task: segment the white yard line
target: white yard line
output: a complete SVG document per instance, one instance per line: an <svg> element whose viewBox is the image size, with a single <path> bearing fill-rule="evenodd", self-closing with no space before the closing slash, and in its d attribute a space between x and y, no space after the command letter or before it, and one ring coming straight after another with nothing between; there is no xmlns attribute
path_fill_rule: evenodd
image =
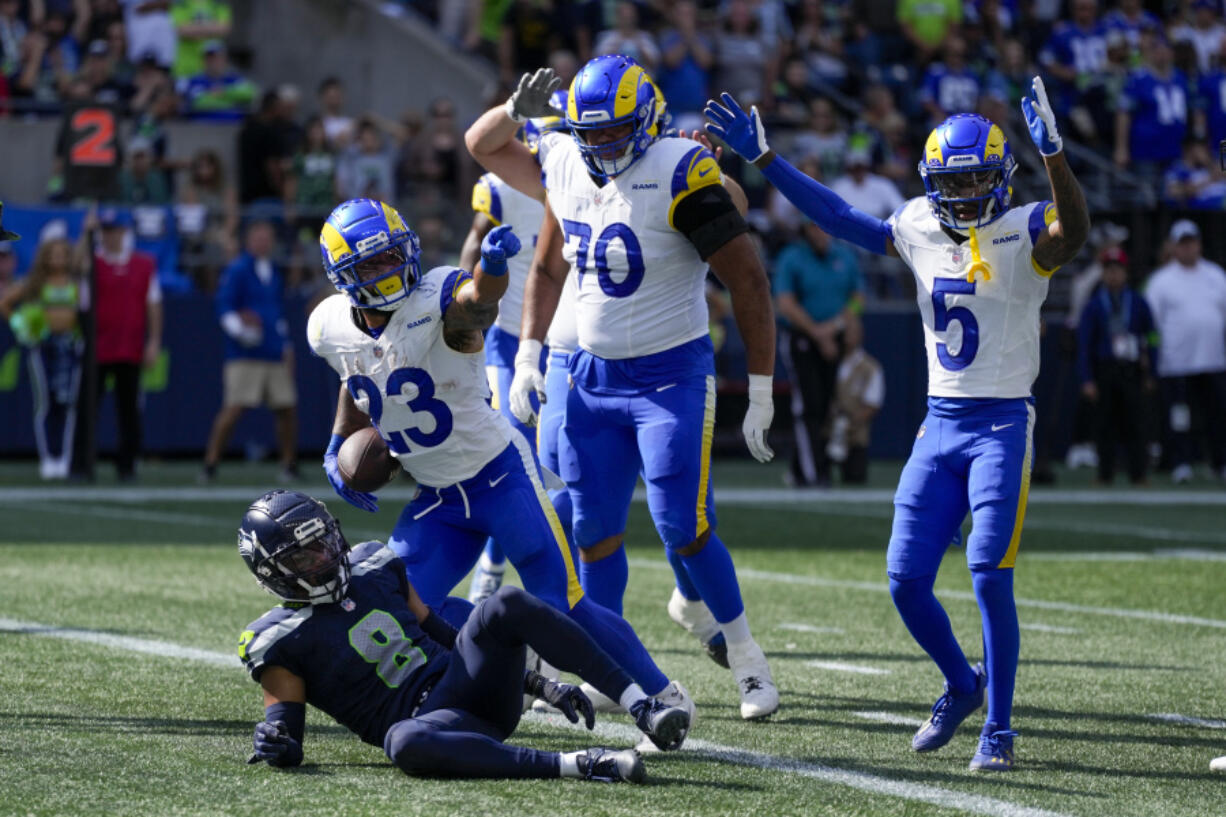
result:
<svg viewBox="0 0 1226 817"><path fill-rule="evenodd" d="M824 670L866 675L887 675L892 674L890 670L860 665L856 665L830 661L814 661L805 661L805 666Z"/></svg>
<svg viewBox="0 0 1226 817"><path fill-rule="evenodd" d="M1211 729L1226 729L1226 721L1205 719L1181 715L1176 713L1156 713L1147 715L1147 717L1153 720L1182 725L1193 726Z"/></svg>
<svg viewBox="0 0 1226 817"><path fill-rule="evenodd" d="M818 626L802 623L786 622L777 625L777 629L798 632L816 634L843 634L846 630L838 627Z"/></svg>
<svg viewBox="0 0 1226 817"><path fill-rule="evenodd" d="M1077 634L1081 631L1074 628L1049 625L1038 623L1024 623L1019 623L1019 628L1021 629L1054 634L1061 634L1070 635Z"/></svg>
<svg viewBox="0 0 1226 817"><path fill-rule="evenodd" d="M685 748L737 765L798 775L826 783L842 785L872 794L927 803L985 817L1068 817L1058 812L1022 806L1002 800L811 763L697 739L689 739ZM60 627L0 618L0 631L61 638L143 653L196 661L235 668L240 666L236 655L204 650L153 640L117 636L95 631ZM602 737L620 739L635 743L642 737L638 731L624 724L599 722L595 731ZM524 721L567 727L572 725L560 716L543 715L530 712L524 715Z"/></svg>
<svg viewBox="0 0 1226 817"><path fill-rule="evenodd" d="M917 728L925 722L921 719L913 718L888 712L880 711L858 711L850 713L856 717L865 720L909 727Z"/></svg>

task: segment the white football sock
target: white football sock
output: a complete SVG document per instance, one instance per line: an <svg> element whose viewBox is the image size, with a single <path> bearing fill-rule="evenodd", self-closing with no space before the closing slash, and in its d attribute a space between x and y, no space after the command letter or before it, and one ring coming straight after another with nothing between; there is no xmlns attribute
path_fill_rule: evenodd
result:
<svg viewBox="0 0 1226 817"><path fill-rule="evenodd" d="M720 624L720 628L724 635L727 644L730 649L751 642L752 638L745 611L729 622Z"/></svg>
<svg viewBox="0 0 1226 817"><path fill-rule="evenodd" d="M567 778L565 777L576 778L581 777L578 765L577 759L583 752L575 751L577 752L569 752L559 753L560 765L560 777Z"/></svg>
<svg viewBox="0 0 1226 817"><path fill-rule="evenodd" d="M641 687L636 683L631 683L623 692L619 699L619 703L628 713L635 703L648 697Z"/></svg>

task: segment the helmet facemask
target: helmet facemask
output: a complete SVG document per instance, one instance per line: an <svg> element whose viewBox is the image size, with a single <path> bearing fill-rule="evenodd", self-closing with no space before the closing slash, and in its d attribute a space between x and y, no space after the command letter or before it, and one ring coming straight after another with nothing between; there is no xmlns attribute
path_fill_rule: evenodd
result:
<svg viewBox="0 0 1226 817"><path fill-rule="evenodd" d="M985 167L946 169L931 168L921 163L920 172L934 216L945 226L960 231L984 227L1003 215L1010 205L1011 193L1010 181L1015 165L1010 155L1005 163Z"/></svg>
<svg viewBox="0 0 1226 817"><path fill-rule="evenodd" d="M335 274L343 283L338 286L358 308L391 311L397 308L419 282L421 275L417 254L416 236L411 234L395 243L368 253L357 255L351 262L336 267Z"/></svg>
<svg viewBox="0 0 1226 817"><path fill-rule="evenodd" d="M599 127L574 128L574 133L583 160L593 174L605 178L612 178L626 171L638 157L636 150L638 134L631 121L607 125L603 124ZM624 135L603 143L590 143L589 139L596 136L598 132L621 127L628 129Z"/></svg>
<svg viewBox="0 0 1226 817"><path fill-rule="evenodd" d="M293 538L270 552L253 531L240 528L240 550L251 554L249 565L261 586L269 593L285 601L313 604L325 604L340 601L346 594L350 578L349 545L340 531L339 521L329 516L308 518L289 532Z"/></svg>

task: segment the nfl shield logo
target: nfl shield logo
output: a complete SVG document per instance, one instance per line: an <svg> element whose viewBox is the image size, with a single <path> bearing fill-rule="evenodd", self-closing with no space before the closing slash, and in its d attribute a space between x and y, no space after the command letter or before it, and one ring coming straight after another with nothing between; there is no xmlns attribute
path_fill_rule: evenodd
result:
<svg viewBox="0 0 1226 817"><path fill-rule="evenodd" d="M349 612L353 611L356 607L356 603L352 600L347 598L341 602L341 606L344 611Z"/></svg>
<svg viewBox="0 0 1226 817"><path fill-rule="evenodd" d="M961 248L954 250L952 258L953 263L957 264L961 264L964 260L964 256Z"/></svg>
<svg viewBox="0 0 1226 817"><path fill-rule="evenodd" d="M380 359L383 355L383 349L380 347L375 347L373 351L375 357Z"/></svg>

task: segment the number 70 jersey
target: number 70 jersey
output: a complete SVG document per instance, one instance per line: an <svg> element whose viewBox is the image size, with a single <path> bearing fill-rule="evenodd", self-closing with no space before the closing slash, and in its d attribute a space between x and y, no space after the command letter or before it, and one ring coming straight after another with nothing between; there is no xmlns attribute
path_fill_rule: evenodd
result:
<svg viewBox="0 0 1226 817"><path fill-rule="evenodd" d="M928 361L928 395L940 397L983 398L1028 398L1040 361L1040 312L1053 270L1041 270L1031 257L1035 240L1057 216L1053 203L1041 202L1011 208L995 222L970 232L970 239L959 245L942 230L925 197L909 200L888 220L896 250L915 275Z"/></svg>
<svg viewBox="0 0 1226 817"><path fill-rule="evenodd" d="M504 417L489 405L490 392L485 372L483 349L471 354L451 349L443 339L443 317L459 289L472 279L470 273L457 268L441 267L428 271L414 291L391 313L389 322L377 339L357 327L349 299L340 293L323 300L310 315L307 332L311 349L339 374L359 410L367 414L403 467L420 483L440 488L472 477L510 444L512 430Z"/></svg>

